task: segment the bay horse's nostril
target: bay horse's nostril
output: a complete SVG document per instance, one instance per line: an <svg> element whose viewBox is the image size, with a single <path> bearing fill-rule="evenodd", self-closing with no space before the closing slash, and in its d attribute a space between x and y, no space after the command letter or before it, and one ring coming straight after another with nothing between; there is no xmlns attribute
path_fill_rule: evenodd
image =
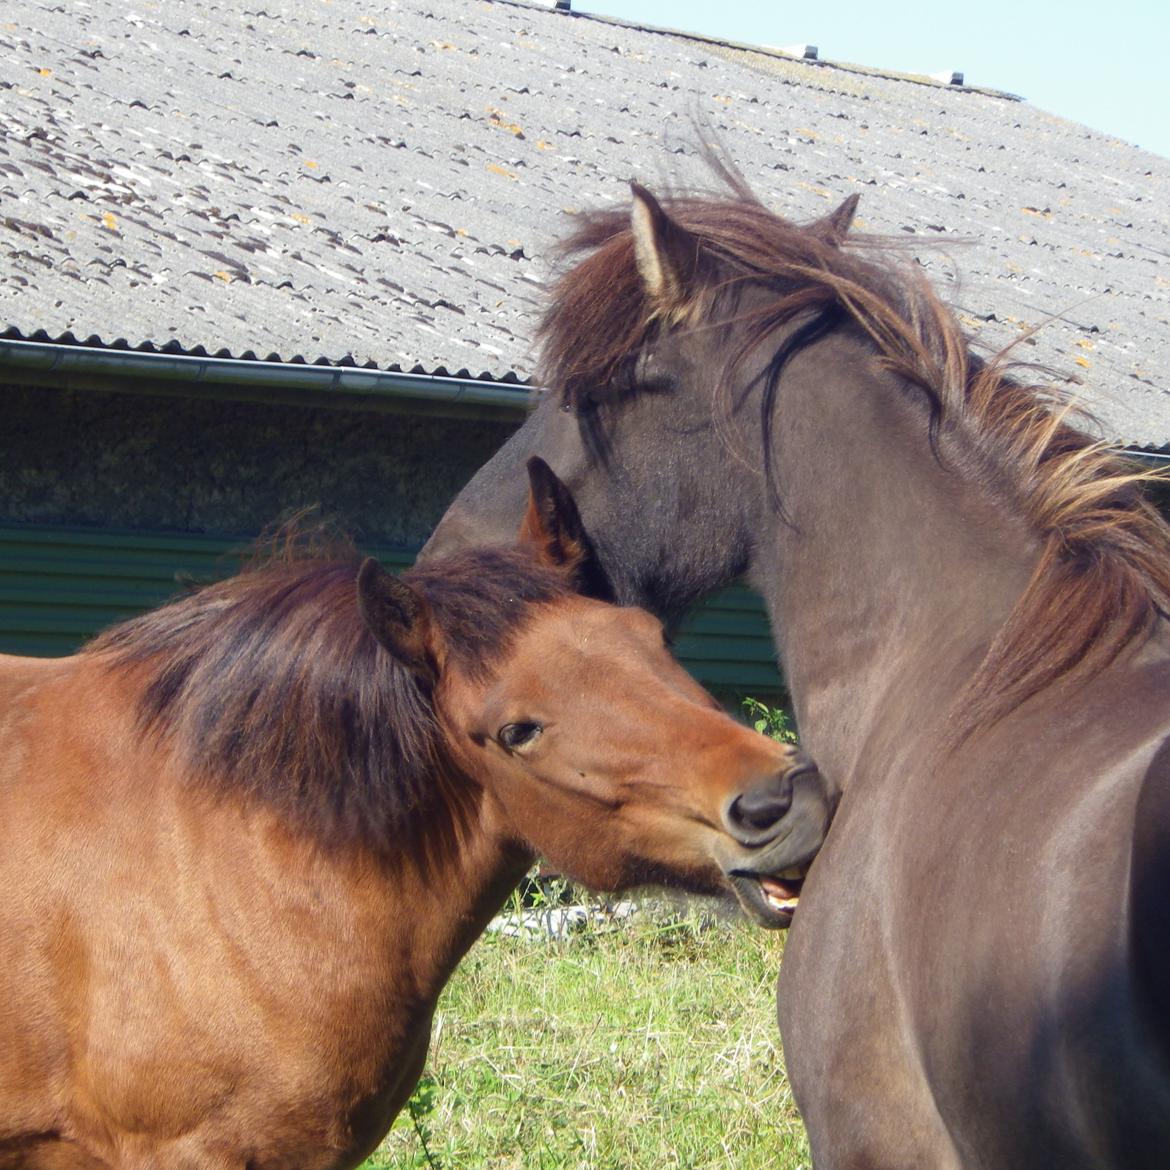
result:
<svg viewBox="0 0 1170 1170"><path fill-rule="evenodd" d="M776 827L790 809L793 797L793 771L788 770L732 797L725 810L725 820L728 831L743 845L753 846L765 843L775 835Z"/></svg>

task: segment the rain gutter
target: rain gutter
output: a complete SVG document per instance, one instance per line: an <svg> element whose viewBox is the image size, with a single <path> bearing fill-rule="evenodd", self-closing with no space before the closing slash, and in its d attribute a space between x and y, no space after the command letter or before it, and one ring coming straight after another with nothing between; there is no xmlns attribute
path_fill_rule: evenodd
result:
<svg viewBox="0 0 1170 1170"><path fill-rule="evenodd" d="M543 390L522 383L345 366L169 354L0 338L0 382L6 370L20 371L16 381L73 390L93 390L339 409L523 420L539 400ZM1170 453L1118 446L1116 451L1151 467L1166 468L1170 463Z"/></svg>
<svg viewBox="0 0 1170 1170"><path fill-rule="evenodd" d="M72 390L88 390L341 409L522 420L537 400L538 391L520 382L499 382L468 377L383 370L363 367L241 359L102 348L48 342L0 339L0 379Z"/></svg>

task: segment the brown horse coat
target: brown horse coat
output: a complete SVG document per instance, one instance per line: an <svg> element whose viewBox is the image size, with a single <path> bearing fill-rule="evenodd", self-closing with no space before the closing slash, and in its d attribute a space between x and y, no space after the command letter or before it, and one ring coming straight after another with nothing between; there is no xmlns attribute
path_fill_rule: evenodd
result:
<svg viewBox="0 0 1170 1170"><path fill-rule="evenodd" d="M669 656L658 622L645 612L603 605L574 591L586 540L560 484L537 464L520 548L462 553L397 579L351 557L264 565L109 631L79 655L64 660L0 659L0 1166L8 1170L319 1170L356 1166L381 1138L412 1089L424 1061L433 1006L446 978L540 850L567 872L602 888L660 880L695 890L736 892L761 921L780 926L791 918L782 871L806 866L824 831L832 803L805 759L731 721Z"/></svg>

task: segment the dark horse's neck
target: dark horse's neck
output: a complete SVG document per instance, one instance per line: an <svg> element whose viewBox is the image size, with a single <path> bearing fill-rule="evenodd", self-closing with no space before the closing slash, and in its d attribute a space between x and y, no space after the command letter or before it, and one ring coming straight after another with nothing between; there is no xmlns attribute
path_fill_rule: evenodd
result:
<svg viewBox="0 0 1170 1170"><path fill-rule="evenodd" d="M942 726L952 706L1026 586L1037 557L1036 544L1021 524L963 479L959 452L931 449L927 406L918 393L879 369L869 343L842 329L795 356L786 367L772 444L784 517L773 517L771 539L760 542L749 574L767 601L804 742L826 772L842 779L861 776L860 757L889 728Z"/></svg>

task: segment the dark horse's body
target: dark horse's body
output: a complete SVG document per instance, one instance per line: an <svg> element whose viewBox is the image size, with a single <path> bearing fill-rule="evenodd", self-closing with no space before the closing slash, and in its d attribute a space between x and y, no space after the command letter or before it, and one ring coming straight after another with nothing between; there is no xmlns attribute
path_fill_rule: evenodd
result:
<svg viewBox="0 0 1170 1170"><path fill-rule="evenodd" d="M1170 641L1170 538L1128 468L1064 423L1039 392L972 358L956 322L921 282L845 246L855 200L805 229L778 220L732 176L733 198L673 200L666 209L636 188L631 221L615 211L588 216L569 248L583 258L560 279L544 328L547 401L463 492L430 542L433 551L508 530L522 502L524 458L539 451L573 489L616 597L674 615L704 592L743 575L765 596L805 745L844 794L831 833L805 888L785 957L779 1008L790 1074L819 1170L1160 1168L1170 1166Z"/></svg>
<svg viewBox="0 0 1170 1170"><path fill-rule="evenodd" d="M770 875L809 860L830 810L806 761L730 719L668 655L657 620L640 611L606 606L576 593L585 539L559 484L537 466L520 549L468 551L396 579L350 557L268 563L111 630L79 655L54 661L0 657L0 1166L7 1170L340 1170L357 1165L384 1134L422 1070L434 1004L446 978L540 850L566 871L600 887L661 880L713 892L732 888L767 925L786 925L785 886Z"/></svg>

